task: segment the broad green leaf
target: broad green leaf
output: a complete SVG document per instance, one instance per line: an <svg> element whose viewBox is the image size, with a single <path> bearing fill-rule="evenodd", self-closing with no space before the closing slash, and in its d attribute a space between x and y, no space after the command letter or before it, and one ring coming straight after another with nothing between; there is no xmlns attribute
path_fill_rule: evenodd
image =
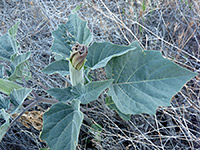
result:
<svg viewBox="0 0 200 150"><path fill-rule="evenodd" d="M22 104L26 98L30 93L32 90L27 88L24 88L20 89L14 89L10 95L10 101L14 106L14 110L13 108L12 113L16 112Z"/></svg>
<svg viewBox="0 0 200 150"><path fill-rule="evenodd" d="M87 22L83 20L75 13L69 16L69 19L66 25L68 32L72 33L71 34L75 39L75 41L79 42L81 44L88 45L92 42L93 38L93 36L89 29L87 25Z"/></svg>
<svg viewBox="0 0 200 150"><path fill-rule="evenodd" d="M58 29L52 32L53 37L54 41L53 39L53 44L51 48L52 52L54 52L58 54L61 54L63 58L64 59L68 58L70 55L71 46L69 45L68 40L70 41L72 40L68 39L67 33L67 29L65 24L60 24L62 25L58 25Z"/></svg>
<svg viewBox="0 0 200 150"><path fill-rule="evenodd" d="M71 104L66 104L61 102L53 105L50 109L50 110L46 112L43 116L43 130L41 136L39 137L47 142L50 149L55 150L76 150L76 147L78 143L78 138L80 129L83 119L83 115L81 111L80 110L80 101L78 100L73 100Z"/></svg>
<svg viewBox="0 0 200 150"><path fill-rule="evenodd" d="M99 43L95 42L88 48L88 54L86 64L86 66L90 67L93 70L98 68L105 67L109 60L110 60L114 57L116 57L124 54L131 50L141 50L141 48L137 42L135 42L128 46L124 46L113 44L109 42L103 42Z"/></svg>
<svg viewBox="0 0 200 150"><path fill-rule="evenodd" d="M86 104L94 100L96 100L103 91L110 86L113 81L114 80L106 80L104 81L98 81L89 83L85 85L79 84L78 85L73 87L71 91L72 91L75 96L76 99L80 99L80 100L82 104Z"/></svg>
<svg viewBox="0 0 200 150"><path fill-rule="evenodd" d="M8 95L10 95L10 94L14 89L18 89L22 88L22 87L14 82L4 79L0 79L0 91Z"/></svg>
<svg viewBox="0 0 200 150"><path fill-rule="evenodd" d="M7 60L9 61L11 56L15 53L17 52L19 45L16 40L16 35L19 23L20 22L16 23L11 29L9 29L8 33L7 33L0 37L0 58L3 59Z"/></svg>
<svg viewBox="0 0 200 150"><path fill-rule="evenodd" d="M24 54L23 54L13 57L12 64L14 67L14 71L8 79L12 81L14 81L18 79L21 79L23 75L24 76L26 73L27 75L27 71L24 71L25 64L29 58L30 58L31 54L32 53L28 52Z"/></svg>
<svg viewBox="0 0 200 150"><path fill-rule="evenodd" d="M19 66L20 64L26 61L30 58L31 52L26 52L28 53L21 54L13 58L12 62L15 67Z"/></svg>
<svg viewBox="0 0 200 150"><path fill-rule="evenodd" d="M105 99L105 102L107 106L111 109L116 111L121 118L125 120L130 120L131 119L131 115L129 114L124 114L118 109L113 101L111 96L107 96Z"/></svg>
<svg viewBox="0 0 200 150"><path fill-rule="evenodd" d="M76 43L74 42L80 42L78 43L88 45L92 40L92 34L87 26L87 22L79 18L77 14L71 14L67 23L59 25L57 30L53 31L52 34L54 39L52 47L52 51L63 56L63 59L69 58L70 54L71 46Z"/></svg>
<svg viewBox="0 0 200 150"><path fill-rule="evenodd" d="M63 59L63 56L61 54L55 53L55 58L54 56L55 60L55 61L59 61Z"/></svg>
<svg viewBox="0 0 200 150"><path fill-rule="evenodd" d="M8 110L10 104L10 100L8 98L4 98L4 97L0 95L0 109L2 109L2 108L6 110Z"/></svg>
<svg viewBox="0 0 200 150"><path fill-rule="evenodd" d="M50 95L63 102L70 101L73 99L78 99L80 100L82 104L86 104L94 100L96 100L101 93L102 92L111 85L111 84L113 80L107 80L103 81L98 81L89 83L85 85L79 84L75 86L61 89L59 88L57 88L51 89L47 91Z"/></svg>
<svg viewBox="0 0 200 150"><path fill-rule="evenodd" d="M8 33L0 37L0 58L3 59L7 60L9 61L11 56L14 54L14 48L13 50L10 40L9 35Z"/></svg>
<svg viewBox="0 0 200 150"><path fill-rule="evenodd" d="M60 60L58 61L52 62L52 63L47 66L47 67L42 70L43 72L47 74L51 74L58 73L64 76L65 75L69 74L69 65L68 60Z"/></svg>
<svg viewBox="0 0 200 150"><path fill-rule="evenodd" d="M58 100L64 102L73 100L75 97L73 93L71 91L72 87L69 87L65 88L53 88L47 91L47 93L48 93L52 96L56 98Z"/></svg>
<svg viewBox="0 0 200 150"><path fill-rule="evenodd" d="M3 119L5 122L4 123L0 125L0 142L3 138L3 137L6 133L8 129L10 124L9 120L10 116L8 113L6 113L4 109L1 109L0 112L0 119Z"/></svg>
<svg viewBox="0 0 200 150"><path fill-rule="evenodd" d="M156 108L159 106L166 106L170 105L170 101L171 97L177 93L181 89L185 83L196 75L196 74L186 69L181 67L167 59L163 58L160 52L156 51L142 51L131 51L121 56L113 58L107 65L105 68L108 77L115 80L110 88L109 93L117 107L122 113L127 114L133 114L144 113L155 114Z"/></svg>
<svg viewBox="0 0 200 150"><path fill-rule="evenodd" d="M18 52L19 44L16 39L16 37L18 29L20 22L17 22L13 27L8 30L8 32L10 39L11 44L15 54L16 53Z"/></svg>

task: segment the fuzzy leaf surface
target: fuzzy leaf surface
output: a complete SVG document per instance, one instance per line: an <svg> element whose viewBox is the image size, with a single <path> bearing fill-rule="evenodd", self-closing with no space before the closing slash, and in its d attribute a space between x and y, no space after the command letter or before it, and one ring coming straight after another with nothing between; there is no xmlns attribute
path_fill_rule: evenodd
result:
<svg viewBox="0 0 200 150"><path fill-rule="evenodd" d="M81 111L80 110L80 101L78 100L73 100L71 104L66 104L61 102L53 105L50 109L50 110L45 113L43 117L44 121L43 129L42 133L40 137L44 140L47 141L49 147L53 150L76 150L76 145L77 147L79 133L80 129L83 119L83 115Z"/></svg>
<svg viewBox="0 0 200 150"><path fill-rule="evenodd" d="M131 115L129 114L123 114L116 106L112 99L113 98L109 96L105 98L105 102L107 106L111 109L116 111L121 118L125 120L130 120L131 119Z"/></svg>
<svg viewBox="0 0 200 150"><path fill-rule="evenodd" d="M72 87L69 87L65 88L53 88L47 91L47 93L48 93L52 96L56 98L58 100L62 102L70 101L74 99L74 95L71 91Z"/></svg>
<svg viewBox="0 0 200 150"><path fill-rule="evenodd" d="M75 86L61 89L59 88L54 88L47 91L50 95L63 102L70 101L73 99L78 99L80 100L82 104L86 104L92 101L97 99L100 94L107 88L110 86L113 80L111 79L112 80L98 81L89 83L85 85L79 84Z"/></svg>
<svg viewBox="0 0 200 150"><path fill-rule="evenodd" d="M88 45L92 42L93 38L93 36L89 29L87 25L87 21L82 20L76 13L69 15L69 20L66 25L68 32L70 32L73 37L74 37L75 41L79 42L81 44Z"/></svg>
<svg viewBox="0 0 200 150"><path fill-rule="evenodd" d="M112 78L111 80L99 81L89 83L85 85L79 84L78 85L73 87L72 90L72 91L75 96L75 98L80 99L80 100L82 104L86 104L94 100L96 100L103 91L110 86L113 81Z"/></svg>
<svg viewBox="0 0 200 150"><path fill-rule="evenodd" d="M21 79L23 75L24 76L27 76L24 74L27 74L27 71L24 71L25 64L28 60L30 58L31 54L30 52L26 52L28 53L21 54L15 57L13 57L12 64L14 66L14 70L10 77L8 79L12 81L14 81L18 79Z"/></svg>
<svg viewBox="0 0 200 150"><path fill-rule="evenodd" d="M68 38L67 34L66 30L67 31L66 25L64 24L60 24L59 26L58 24L58 29L56 29L56 30L52 32L53 37L54 41L53 39L53 44L51 48L52 52L54 52L58 54L61 54L63 58L64 59L69 57L70 55L71 46L67 43L68 39L66 38Z"/></svg>
<svg viewBox="0 0 200 150"><path fill-rule="evenodd" d="M22 87L14 82L4 79L0 79L0 91L8 95L10 95L10 94L14 89L18 89L22 88Z"/></svg>
<svg viewBox="0 0 200 150"><path fill-rule="evenodd" d="M19 44L17 43L16 38L17 30L19 25L19 21L18 23L16 23L13 27L8 30L8 33L7 33L0 37L0 58L3 59L10 61L11 56L18 51Z"/></svg>
<svg viewBox="0 0 200 150"><path fill-rule="evenodd" d="M30 93L32 90L27 88L23 88L21 89L14 89L10 95L10 101L14 106L14 110L13 108L12 113L16 112L18 109L22 104L26 98Z"/></svg>
<svg viewBox="0 0 200 150"><path fill-rule="evenodd" d="M16 24L12 26L13 27L8 30L9 37L11 44L12 47L14 51L14 53L18 52L19 44L16 39L16 37L18 29L20 22L17 22Z"/></svg>
<svg viewBox="0 0 200 150"><path fill-rule="evenodd" d="M109 61L114 57L116 57L124 54L132 50L142 50L138 43L137 42L133 42L131 45L127 46L118 45L108 42L103 42L99 43L95 42L88 48L88 54L86 64L86 66L90 67L93 70L98 68L105 67L108 62Z"/></svg>
<svg viewBox="0 0 200 150"><path fill-rule="evenodd" d="M170 105L170 99L182 88L185 83L196 75L196 74L186 69L181 67L167 59L163 58L160 52L156 51L131 51L121 56L113 58L107 65L105 68L108 79L109 77L115 80L110 88L109 93L117 107L122 113L127 114L133 114L144 113L155 114L157 106L166 106Z"/></svg>
<svg viewBox="0 0 200 150"><path fill-rule="evenodd" d="M8 110L10 104L10 100L8 98L4 98L1 94L0 96L0 109Z"/></svg>
<svg viewBox="0 0 200 150"><path fill-rule="evenodd" d="M87 25L87 22L83 20L75 13L76 14L71 14L67 23L59 25L57 30L53 31L52 35L53 35L54 40L53 43L52 48L51 48L53 52L60 54L63 56L63 59L68 58L69 58L72 45L76 43L74 42L80 42L78 43L88 45L92 40L93 39L92 34L89 29Z"/></svg>
<svg viewBox="0 0 200 150"><path fill-rule="evenodd" d="M44 73L49 74L51 74L49 75L56 73L60 73L58 74L65 76L63 75L68 75L69 73L69 64L68 60L60 60L53 62L47 66L47 67L42 70Z"/></svg>

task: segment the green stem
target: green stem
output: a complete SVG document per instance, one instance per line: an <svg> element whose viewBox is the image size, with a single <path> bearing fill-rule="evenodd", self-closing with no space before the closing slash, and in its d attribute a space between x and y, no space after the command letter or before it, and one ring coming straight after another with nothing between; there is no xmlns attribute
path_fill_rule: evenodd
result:
<svg viewBox="0 0 200 150"><path fill-rule="evenodd" d="M72 66L70 60L69 62L69 66L70 74L70 78L72 86L74 86L80 83L83 84L84 84L84 67L83 67L79 70L77 70Z"/></svg>

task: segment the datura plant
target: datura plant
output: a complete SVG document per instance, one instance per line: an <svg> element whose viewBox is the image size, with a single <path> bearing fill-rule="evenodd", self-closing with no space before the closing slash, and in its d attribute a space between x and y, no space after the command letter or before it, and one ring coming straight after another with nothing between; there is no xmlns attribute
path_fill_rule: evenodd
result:
<svg viewBox="0 0 200 150"><path fill-rule="evenodd" d="M37 95L33 90L26 86L26 82L30 80L31 74L26 72L29 70L28 60L31 56L31 52L23 53L19 51L19 45L16 40L17 30L19 23L15 25L4 35L0 37L0 58L8 63L6 67L2 65L0 67L0 91L4 93L0 98L0 118L4 120L0 127L0 141L16 119L12 119L12 114L21 111L25 99L32 99L36 100L24 109L26 110L41 102L49 102L53 104L49 110L43 114L43 129L40 136L41 139L46 141L51 150L75 150L78 143L78 138L81 126L84 116L80 109L80 104L87 104L92 101L97 99L100 94L107 88L107 97L105 97L105 102L109 108L115 110L122 119L129 120L131 115L142 113L155 114L157 106L170 106L170 100L183 86L187 81L193 78L196 74L186 69L163 57L159 51L143 50L136 41L127 46L113 44L109 42L93 42L93 37L87 25L87 22L81 19L75 11L70 15L67 23L59 25L57 30L52 32L54 40L51 49L55 56L55 61L42 70L43 73L50 74L58 73L67 80L66 76L70 75L71 86L67 86L63 88L52 88L46 92L54 98L46 99ZM99 68L103 68L105 72L107 80L97 81L93 81L89 76L88 72Z"/></svg>

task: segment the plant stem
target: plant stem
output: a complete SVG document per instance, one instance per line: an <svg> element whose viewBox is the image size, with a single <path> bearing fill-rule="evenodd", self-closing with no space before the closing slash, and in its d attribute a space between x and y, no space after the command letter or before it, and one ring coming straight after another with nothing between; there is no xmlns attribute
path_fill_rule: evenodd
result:
<svg viewBox="0 0 200 150"><path fill-rule="evenodd" d="M70 61L69 63L70 77L71 82L72 86L74 86L80 83L83 84L84 84L84 68L83 66L80 70L76 70L72 65Z"/></svg>
<svg viewBox="0 0 200 150"><path fill-rule="evenodd" d="M72 85L70 81L71 80L69 80L65 77L64 77L61 75L59 76L69 84Z"/></svg>

